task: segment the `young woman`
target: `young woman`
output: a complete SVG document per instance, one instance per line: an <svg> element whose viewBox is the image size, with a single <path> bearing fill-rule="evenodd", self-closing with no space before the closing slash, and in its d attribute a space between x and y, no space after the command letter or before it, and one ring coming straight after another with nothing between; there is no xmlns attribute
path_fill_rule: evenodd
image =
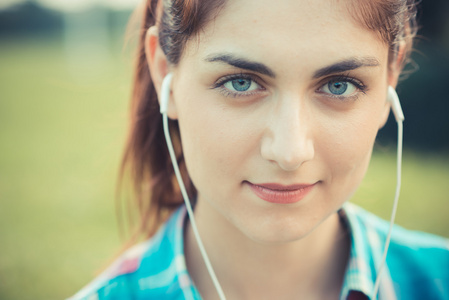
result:
<svg viewBox="0 0 449 300"><path fill-rule="evenodd" d="M409 52L415 32L415 5L413 0L244 0L182 0L164 1L148 0L145 6L133 98L132 127L123 165L131 172L137 192L139 215L138 233L150 238L130 249L102 275L71 299L243 299L428 299L449 299L449 243L441 238L394 228L384 269L379 270L389 227L387 223L355 206L346 203L359 185L366 172L377 132L386 122L390 109L387 99L388 87L395 87ZM167 100L170 134L188 193L194 204L194 219L188 218L166 145L159 105L160 100ZM194 220L204 245L206 258L195 235Z"/></svg>

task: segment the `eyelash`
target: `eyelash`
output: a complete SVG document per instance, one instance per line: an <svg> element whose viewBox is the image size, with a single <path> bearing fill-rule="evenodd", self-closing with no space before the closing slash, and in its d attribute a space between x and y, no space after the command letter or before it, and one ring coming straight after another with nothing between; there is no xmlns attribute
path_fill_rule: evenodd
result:
<svg viewBox="0 0 449 300"><path fill-rule="evenodd" d="M234 98L251 96L261 91L257 90L248 92L235 92L228 89L224 87L224 84L230 81L238 79L244 79L252 81L261 87L261 90L265 90L256 77L252 75L242 73L238 73L225 76L219 79L212 87L212 89L217 89L226 97L232 97ZM315 91L324 94L328 97L343 101L348 100L357 100L358 98L357 94L349 96L342 96L325 93L320 91L325 85L331 82L347 82L354 85L360 93L366 94L368 88L363 82L348 75L338 75L329 77L321 81L319 88Z"/></svg>

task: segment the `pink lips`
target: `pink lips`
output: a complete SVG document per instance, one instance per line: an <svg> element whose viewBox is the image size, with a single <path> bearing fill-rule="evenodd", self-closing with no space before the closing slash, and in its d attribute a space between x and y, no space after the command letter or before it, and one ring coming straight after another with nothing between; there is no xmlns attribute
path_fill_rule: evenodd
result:
<svg viewBox="0 0 449 300"><path fill-rule="evenodd" d="M287 204L299 202L301 200L312 190L315 184L304 184L290 185L286 186L274 183L254 184L247 182L252 191L260 198L268 202L280 204Z"/></svg>

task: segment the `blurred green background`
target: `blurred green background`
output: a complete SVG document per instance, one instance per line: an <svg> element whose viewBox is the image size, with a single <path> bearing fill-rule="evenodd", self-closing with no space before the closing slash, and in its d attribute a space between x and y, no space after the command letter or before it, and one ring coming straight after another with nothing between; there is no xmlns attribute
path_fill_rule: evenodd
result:
<svg viewBox="0 0 449 300"><path fill-rule="evenodd" d="M19 5L0 7L0 114L0 299L63 299L77 291L97 274L117 252L123 241L119 237L115 218L114 195L117 172L126 133L132 62L132 51L123 50L125 25L131 11L119 6L99 6L69 7L43 8L35 2L25 1ZM413 56L420 69L398 87L406 117L402 191L396 223L409 228L426 231L449 237L448 203L449 197L449 98L446 88L449 77L449 1L427 1L422 2L421 22L423 26L417 52ZM391 120L381 132L369 171L353 201L385 218L389 219L395 187L395 148L396 124Z"/></svg>

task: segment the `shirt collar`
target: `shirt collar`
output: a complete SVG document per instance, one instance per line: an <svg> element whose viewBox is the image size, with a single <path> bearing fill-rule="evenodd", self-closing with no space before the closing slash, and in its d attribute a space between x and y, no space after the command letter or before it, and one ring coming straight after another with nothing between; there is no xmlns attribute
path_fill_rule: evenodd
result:
<svg viewBox="0 0 449 300"><path fill-rule="evenodd" d="M355 205L347 202L339 212L340 219L347 227L350 233L351 241L350 255L346 270L340 299L346 300L351 291L357 291L363 293L368 299L372 299L372 295L377 275L377 269L382 258L385 236L380 233L378 226L384 226L387 224L379 222L378 218ZM391 278L387 267L385 266L382 274L379 291L379 298L392 299L396 299Z"/></svg>
<svg viewBox="0 0 449 300"><path fill-rule="evenodd" d="M380 222L376 218L357 206L347 202L338 212L341 220L348 230L350 234L351 244L349 259L346 270L342 289L340 299L346 300L351 291L357 291L363 293L370 300L377 274L376 270L382 257L384 243L378 232L371 224ZM185 206L181 206L175 213L167 225L172 233L172 244L174 245L177 275L179 279L181 287L187 299L191 299L191 295L199 295L187 271L184 253L184 244L183 233L187 216L186 210ZM391 278L388 270L385 266L383 273L379 293L380 298L391 299L395 299Z"/></svg>
<svg viewBox="0 0 449 300"><path fill-rule="evenodd" d="M168 229L167 230L171 232L170 236L173 240L171 242L173 246L174 250L174 260L176 267L176 275L178 279L179 286L181 289L185 299L201 299L201 298L187 270L185 257L184 250L184 232L185 226L187 219L187 211L185 205L182 205L179 209L175 211L173 216L172 216L167 224Z"/></svg>

